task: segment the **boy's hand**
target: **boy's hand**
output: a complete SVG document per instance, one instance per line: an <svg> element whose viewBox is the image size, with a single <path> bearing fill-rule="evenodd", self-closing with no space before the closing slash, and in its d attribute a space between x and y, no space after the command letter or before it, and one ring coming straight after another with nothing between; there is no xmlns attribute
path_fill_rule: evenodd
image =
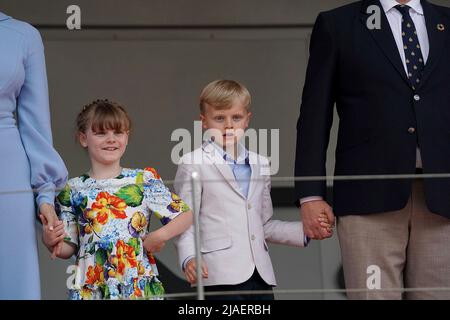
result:
<svg viewBox="0 0 450 320"><path fill-rule="evenodd" d="M186 263L186 264L184 272L187 280L190 284L195 284L197 280L197 276L196 261L195 257L191 259ZM206 264L203 260L202 263L202 277L204 278L208 278L208 269Z"/></svg>
<svg viewBox="0 0 450 320"><path fill-rule="evenodd" d="M318 221L320 224L321 228L325 228L328 233L331 234L333 233L333 227L329 222L328 217L325 213L321 213L318 219Z"/></svg>
<svg viewBox="0 0 450 320"><path fill-rule="evenodd" d="M43 226L43 241L46 246L52 253L51 259L55 259L59 255L60 255L64 241L65 234L64 225L62 221L57 220L52 227L48 222L44 215L40 214L40 218L42 222Z"/></svg>
<svg viewBox="0 0 450 320"><path fill-rule="evenodd" d="M142 238L143 240L143 245L146 251L149 252L160 252L163 248L165 246L166 240L163 234L157 230L146 235Z"/></svg>

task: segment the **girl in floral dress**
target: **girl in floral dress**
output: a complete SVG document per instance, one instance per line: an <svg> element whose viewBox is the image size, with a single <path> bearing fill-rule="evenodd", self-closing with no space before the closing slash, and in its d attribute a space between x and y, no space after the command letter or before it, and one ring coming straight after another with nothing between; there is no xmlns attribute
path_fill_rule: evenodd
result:
<svg viewBox="0 0 450 320"><path fill-rule="evenodd" d="M127 145L130 127L130 121L124 109L117 104L106 100L98 100L83 108L77 119L78 137L81 145L88 150L92 168L86 174L69 180L65 188L58 194L56 203L61 221L52 231L43 216L44 232L44 242L50 251L56 247L57 256L66 260L76 253L77 264L74 283L69 290L69 299L159 299L164 292L152 253L160 251L167 241L185 231L192 223L192 214L187 205L164 185L156 170L152 168L138 169L121 168L120 161ZM147 232L152 212L165 225L151 233Z"/></svg>

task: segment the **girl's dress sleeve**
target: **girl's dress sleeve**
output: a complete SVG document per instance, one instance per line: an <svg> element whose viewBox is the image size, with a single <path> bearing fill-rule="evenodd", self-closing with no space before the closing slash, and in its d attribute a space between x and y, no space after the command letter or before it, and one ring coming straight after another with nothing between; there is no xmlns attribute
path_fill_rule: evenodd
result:
<svg viewBox="0 0 450 320"><path fill-rule="evenodd" d="M55 194L56 189L60 189L65 185L67 178L67 170L63 161L52 145L52 139L49 106L47 81L43 43L39 33L36 29L30 26L27 31L24 57L25 78L20 92L17 98L17 115L18 127L24 148L29 160L31 171L31 186L37 195L36 201L39 206L44 203L54 204Z"/></svg>
<svg viewBox="0 0 450 320"><path fill-rule="evenodd" d="M57 195L56 200L56 209L58 216L64 224L65 236L64 241L71 243L78 247L79 243L78 221L77 220L76 215L73 204L73 196L72 191L68 185L66 185L61 192Z"/></svg>
<svg viewBox="0 0 450 320"><path fill-rule="evenodd" d="M171 221L177 216L182 213L190 210L189 206L181 199L176 194L171 192L164 184L161 178L154 168L145 168L144 173L144 200L147 206L161 222L164 225Z"/></svg>

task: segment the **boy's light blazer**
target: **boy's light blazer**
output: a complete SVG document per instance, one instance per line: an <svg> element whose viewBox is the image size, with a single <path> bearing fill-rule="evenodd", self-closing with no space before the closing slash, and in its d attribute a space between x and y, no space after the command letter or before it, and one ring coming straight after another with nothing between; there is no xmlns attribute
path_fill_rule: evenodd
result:
<svg viewBox="0 0 450 320"><path fill-rule="evenodd" d="M266 241L281 244L304 247L304 240L303 227L301 222L287 222L272 220L273 213L270 192L270 174L269 163L267 159L253 152L249 152L249 160L252 172L249 190L247 199L240 191L238 184L229 165L224 161L211 143L206 142L199 148L190 153L183 156L178 167L174 185L177 194L192 207L194 199L200 211L200 228L202 256L208 267L208 278L204 280L204 285L208 286L213 285L236 284L244 282L250 278L256 268L263 279L270 285L277 285ZM186 258L195 255L194 226L183 234L175 241L181 266ZM200 175L201 186L194 198L192 194L191 175L195 170Z"/></svg>

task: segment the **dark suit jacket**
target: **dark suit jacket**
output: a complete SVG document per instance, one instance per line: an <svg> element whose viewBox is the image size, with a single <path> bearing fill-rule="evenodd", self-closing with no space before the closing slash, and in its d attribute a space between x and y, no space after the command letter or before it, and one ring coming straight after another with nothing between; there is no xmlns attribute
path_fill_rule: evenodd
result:
<svg viewBox="0 0 450 320"><path fill-rule="evenodd" d="M409 83L389 24L381 4L376 0L367 0L354 3L320 14L315 24L311 38L310 55L297 130L297 142L295 172L296 177L326 175L325 165L334 105L335 103L340 120L336 153L335 175L350 175L411 174L415 173L416 147L420 146L424 173L450 173L450 8L437 6L422 0L430 46L430 51L421 82L414 90ZM364 214L397 210L405 206L410 195L412 179L389 179L385 180L335 180L333 202L335 215ZM427 205L431 211L450 218L450 178L432 178L424 180ZM296 183L296 199L313 195L325 196L326 189L325 181L305 181ZM381 8L381 29L369 30L366 23L369 16L366 12L367 7L375 4ZM446 30L438 30L439 23L443 25Z"/></svg>

